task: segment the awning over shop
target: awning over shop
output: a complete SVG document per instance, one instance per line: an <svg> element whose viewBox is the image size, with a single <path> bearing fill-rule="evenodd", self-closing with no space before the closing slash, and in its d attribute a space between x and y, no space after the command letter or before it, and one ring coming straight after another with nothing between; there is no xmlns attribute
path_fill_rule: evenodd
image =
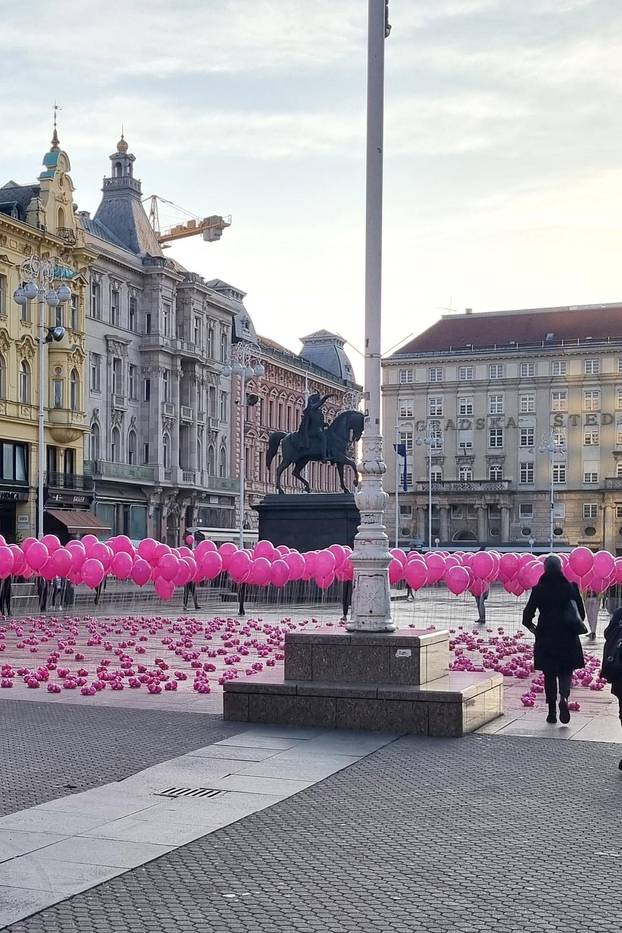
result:
<svg viewBox="0 0 622 933"><path fill-rule="evenodd" d="M66 528L67 532L71 534L88 533L92 533L96 534L103 531L111 531L110 527L98 517L86 510L77 510L47 509L46 514L50 516Z"/></svg>

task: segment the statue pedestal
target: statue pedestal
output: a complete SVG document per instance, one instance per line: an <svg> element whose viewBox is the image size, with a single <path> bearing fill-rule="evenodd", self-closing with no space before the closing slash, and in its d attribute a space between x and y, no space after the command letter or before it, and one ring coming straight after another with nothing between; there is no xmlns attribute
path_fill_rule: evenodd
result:
<svg viewBox="0 0 622 933"><path fill-rule="evenodd" d="M430 632L408 629L387 633L350 633L327 628L309 632L287 632L285 638L285 670L281 673L262 673L260 678L226 682L224 686L224 720L258 723L406 732L420 735L461 737L500 715L503 710L503 675L490 672L449 672L449 636L447 631Z"/></svg>
<svg viewBox="0 0 622 933"><path fill-rule="evenodd" d="M352 547L357 528L360 522L360 515L352 494L304 494L268 495L255 508L259 515L259 539L270 541L275 546L282 544L295 548L302 552L326 548L335 543Z"/></svg>

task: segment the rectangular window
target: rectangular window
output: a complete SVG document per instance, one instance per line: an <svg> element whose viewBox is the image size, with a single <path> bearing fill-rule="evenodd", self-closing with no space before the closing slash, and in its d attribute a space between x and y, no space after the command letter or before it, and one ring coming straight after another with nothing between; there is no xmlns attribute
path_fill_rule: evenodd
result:
<svg viewBox="0 0 622 933"><path fill-rule="evenodd" d="M442 426L440 421L433 420L429 422L429 430L431 441L431 448L434 450L442 449L443 443Z"/></svg>
<svg viewBox="0 0 622 933"><path fill-rule="evenodd" d="M438 483L442 482L442 469L437 467L433 467L431 471L431 477L433 483Z"/></svg>
<svg viewBox="0 0 622 933"><path fill-rule="evenodd" d="M536 407L536 398L534 393L528 393L519 395L519 412L522 414L531 413L535 413Z"/></svg>
<svg viewBox="0 0 622 933"><path fill-rule="evenodd" d="M93 352L90 355L90 390L93 392L101 392L101 355Z"/></svg>
<svg viewBox="0 0 622 933"><path fill-rule="evenodd" d="M488 474L490 480L495 482L499 482L503 480L503 467L499 464L490 464Z"/></svg>
<svg viewBox="0 0 622 933"><path fill-rule="evenodd" d="M129 330L132 332L137 332L138 313L137 304L137 298L135 294L130 294L129 299L129 306L128 310L129 312Z"/></svg>
<svg viewBox="0 0 622 933"><path fill-rule="evenodd" d="M412 384L414 381L414 371L411 369L399 369L399 384Z"/></svg>
<svg viewBox="0 0 622 933"><path fill-rule="evenodd" d="M9 442L3 442L2 447L0 463L0 480L5 481L13 481L23 483L27 482L27 476L28 450L26 445Z"/></svg>
<svg viewBox="0 0 622 933"><path fill-rule="evenodd" d="M122 370L122 360L117 357L113 357L112 364L112 383L113 393L116 395L123 395Z"/></svg>
<svg viewBox="0 0 622 933"><path fill-rule="evenodd" d="M412 472L407 472L406 475L406 484L408 487L412 487L413 483L413 476Z"/></svg>
<svg viewBox="0 0 622 933"><path fill-rule="evenodd" d="M151 383L150 378L145 378L143 385L143 401L150 401L150 385Z"/></svg>
<svg viewBox="0 0 622 933"><path fill-rule="evenodd" d="M171 305L168 303L163 303L162 318L162 329L164 337L170 337L171 333Z"/></svg>
<svg viewBox="0 0 622 933"><path fill-rule="evenodd" d="M130 364L128 370L128 380L129 398L133 400L137 399L137 391L138 373L136 365Z"/></svg>
<svg viewBox="0 0 622 933"><path fill-rule="evenodd" d="M413 448L413 433L409 431L405 432L400 432L400 443L406 445L407 452L412 452Z"/></svg>
<svg viewBox="0 0 622 933"><path fill-rule="evenodd" d="M202 341L202 323L200 317L195 316L193 326L193 340L194 344L197 349L201 347Z"/></svg>
<svg viewBox="0 0 622 933"><path fill-rule="evenodd" d="M534 362L522 362L520 365L520 377L534 377L536 373L536 367Z"/></svg>
<svg viewBox="0 0 622 933"><path fill-rule="evenodd" d="M567 361L563 360L564 361L553 361L551 365L551 375L555 377L565 376L567 373Z"/></svg>
<svg viewBox="0 0 622 933"><path fill-rule="evenodd" d="M227 421L227 407L228 397L226 392L221 391L220 396L220 419L223 423Z"/></svg>
<svg viewBox="0 0 622 933"><path fill-rule="evenodd" d="M489 379L493 380L502 379L504 376L504 365L499 363L489 364Z"/></svg>
<svg viewBox="0 0 622 933"><path fill-rule="evenodd" d="M71 297L70 312L70 322L71 330L75 332L80 330L79 323L80 325L79 316L79 298L76 293L72 293Z"/></svg>
<svg viewBox="0 0 622 933"><path fill-rule="evenodd" d="M499 415L504 413L504 395L490 395L488 400L489 402L489 415Z"/></svg>
<svg viewBox="0 0 622 933"><path fill-rule="evenodd" d="M567 411L567 391L563 390L559 391L553 391L551 394L551 412L563 412Z"/></svg>
<svg viewBox="0 0 622 933"><path fill-rule="evenodd" d="M152 330L152 317L150 312L145 313L145 334L151 334Z"/></svg>
<svg viewBox="0 0 622 933"><path fill-rule="evenodd" d="M588 390L584 390L583 396L584 406L584 411L598 411L600 408L600 389L590 389Z"/></svg>
<svg viewBox="0 0 622 933"><path fill-rule="evenodd" d="M439 383L443 381L443 371L442 367L430 367L428 373L428 382Z"/></svg>
<svg viewBox="0 0 622 933"><path fill-rule="evenodd" d="M91 282L91 316L96 319L101 319L101 283L97 280L93 279Z"/></svg>
<svg viewBox="0 0 622 933"><path fill-rule="evenodd" d="M535 431L534 427L522 427L520 429L519 446L523 448L529 447L533 447L535 442Z"/></svg>
<svg viewBox="0 0 622 933"><path fill-rule="evenodd" d="M622 386L618 386L616 389L616 408L618 409L622 409Z"/></svg>
<svg viewBox="0 0 622 933"><path fill-rule="evenodd" d="M566 428L555 428L552 433L553 444L558 447L566 447Z"/></svg>
<svg viewBox="0 0 622 933"><path fill-rule="evenodd" d="M52 379L52 408L59 409L63 408L63 379Z"/></svg>
<svg viewBox="0 0 622 933"><path fill-rule="evenodd" d="M117 287L113 286L111 289L111 308L110 321L112 326L119 326L120 320L120 293Z"/></svg>
<svg viewBox="0 0 622 933"><path fill-rule="evenodd" d="M520 484L533 484L534 480L534 466L533 462L521 462L519 466L520 466Z"/></svg>
<svg viewBox="0 0 622 933"><path fill-rule="evenodd" d="M622 505L617 505L616 508L616 518L620 519L621 517L622 519Z"/></svg>
<svg viewBox="0 0 622 933"><path fill-rule="evenodd" d="M458 433L458 441L459 451L463 452L467 450L471 450L473 446L473 432L470 430L460 430Z"/></svg>
<svg viewBox="0 0 622 933"><path fill-rule="evenodd" d="M600 374L600 359L585 359L584 362L584 373L587 375L596 375Z"/></svg>
<svg viewBox="0 0 622 933"><path fill-rule="evenodd" d="M399 410L400 414L400 417L414 417L414 401L410 399L400 400L400 406Z"/></svg>
<svg viewBox="0 0 622 933"><path fill-rule="evenodd" d="M207 340L206 353L209 359L214 357L214 328L210 324L207 331Z"/></svg>
<svg viewBox="0 0 622 933"><path fill-rule="evenodd" d="M474 370L472 366L461 366L458 370L458 377L459 381L472 381L474 376Z"/></svg>
<svg viewBox="0 0 622 933"><path fill-rule="evenodd" d="M428 416L443 416L443 397L430 397L428 400Z"/></svg>
<svg viewBox="0 0 622 933"><path fill-rule="evenodd" d="M147 464L149 463L150 451L149 443L147 442L143 444L143 464Z"/></svg>
<svg viewBox="0 0 622 933"><path fill-rule="evenodd" d="M617 461L616 464L616 474L617 478L622 478L622 461Z"/></svg>
<svg viewBox="0 0 622 933"><path fill-rule="evenodd" d="M599 481L599 461L584 461L583 468L583 482L586 484L597 484Z"/></svg>
<svg viewBox="0 0 622 933"><path fill-rule="evenodd" d="M566 483L566 463L553 463L553 484L562 484Z"/></svg>
<svg viewBox="0 0 622 933"><path fill-rule="evenodd" d="M473 397L458 397L458 414L462 416L473 416Z"/></svg>
<svg viewBox="0 0 622 933"><path fill-rule="evenodd" d="M7 316L7 279L5 275L0 275L0 316Z"/></svg>
<svg viewBox="0 0 622 933"><path fill-rule="evenodd" d="M533 517L533 505L530 503L519 503L519 519L527 519L531 520Z"/></svg>
<svg viewBox="0 0 622 933"><path fill-rule="evenodd" d="M503 429L494 428L489 430L489 447L494 448L502 448L504 439L503 436Z"/></svg>
<svg viewBox="0 0 622 933"><path fill-rule="evenodd" d="M598 503L583 503L583 519L596 519L598 514Z"/></svg>
<svg viewBox="0 0 622 933"><path fill-rule="evenodd" d="M472 481L473 477L472 468L469 466L461 466L458 471L458 477L459 481L466 482Z"/></svg>
<svg viewBox="0 0 622 933"><path fill-rule="evenodd" d="M599 437L599 431L588 431L584 433L584 438L583 442L584 446L599 446L600 442Z"/></svg>

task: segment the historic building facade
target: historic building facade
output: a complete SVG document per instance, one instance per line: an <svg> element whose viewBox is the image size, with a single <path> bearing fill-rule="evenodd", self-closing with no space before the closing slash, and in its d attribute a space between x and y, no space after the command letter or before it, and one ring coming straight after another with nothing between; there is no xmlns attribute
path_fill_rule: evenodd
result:
<svg viewBox="0 0 622 933"><path fill-rule="evenodd" d="M383 362L383 420L387 469L384 484L392 499L386 518L394 535L395 457L393 443L406 445L406 491L402 491L400 468L399 535L402 543L427 543L429 455L431 451L433 545L451 547L488 545L511 548L548 546L551 523L551 483L553 487L553 536L558 546L584 545L622 553L622 304L613 304L446 316Z"/></svg>
<svg viewBox="0 0 622 933"><path fill-rule="evenodd" d="M220 280L208 282L165 255L142 206L140 181L134 177L134 157L123 137L110 157L111 171L104 179L102 200L93 218L84 212L79 215L90 246L98 254L91 271L89 302L87 310L89 367L88 404L90 433L85 457L95 480L95 512L114 532L140 538L148 534L175 545L180 541L186 527L201 525L222 528L233 527L236 485L230 468L230 381L222 372L230 356L234 318L244 310L240 292Z"/></svg>
<svg viewBox="0 0 622 933"><path fill-rule="evenodd" d="M54 131L51 149L44 155L43 168L36 184L22 185L10 180L0 188L0 445L0 532L11 542L36 533L38 469L38 412L41 387L44 394L46 465L44 494L45 530L64 530L57 516L83 525L82 532L93 524L87 511L92 501L92 483L83 471L83 439L88 430L86 415L86 386L85 307L90 263L94 258L74 210L70 162ZM39 304L36 299L20 306L13 298L16 289L23 284L22 263L31 257L49 261L72 293L71 301L57 308L45 308L47 327L65 326L63 338L39 346ZM46 386L39 387L39 351L46 353ZM87 517L82 523L75 516L80 512Z"/></svg>
<svg viewBox="0 0 622 933"><path fill-rule="evenodd" d="M302 338L302 349L297 355L269 338L260 336L249 346L251 363L261 363L266 371L264 376L246 381L246 397L258 396L257 404L240 406L240 378L234 376L233 393L233 460L239 464L242 439L245 445L246 489L244 508L244 525L251 529L257 527L257 514L253 509L264 495L275 493L275 474L280 452L268 472L266 458L270 432L276 431L290 432L297 430L308 396L315 392L330 396L323 411L328 425L341 410L358 407L361 397L361 387L355 383L351 364L345 352L343 338L326 331L320 331ZM336 468L330 464L312 463L307 466L305 474L314 491L341 492ZM302 486L293 479L290 469L283 476L282 483L287 493L303 492ZM349 487L353 489L353 476L346 470L345 477ZM242 434L242 412L244 416L244 425Z"/></svg>

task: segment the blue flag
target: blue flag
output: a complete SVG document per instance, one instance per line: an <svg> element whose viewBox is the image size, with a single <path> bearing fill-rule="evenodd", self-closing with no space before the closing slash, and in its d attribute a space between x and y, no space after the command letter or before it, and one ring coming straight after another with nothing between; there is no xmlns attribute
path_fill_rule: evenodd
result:
<svg viewBox="0 0 622 933"><path fill-rule="evenodd" d="M402 486L404 492L408 492L407 475L407 451L406 444L400 443L395 445L393 445L397 455L403 457Z"/></svg>

